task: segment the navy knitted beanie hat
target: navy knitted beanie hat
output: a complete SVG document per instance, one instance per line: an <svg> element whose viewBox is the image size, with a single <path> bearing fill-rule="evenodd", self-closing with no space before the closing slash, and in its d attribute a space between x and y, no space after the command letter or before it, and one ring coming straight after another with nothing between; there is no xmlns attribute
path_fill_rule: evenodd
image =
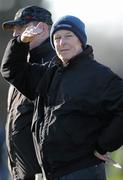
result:
<svg viewBox="0 0 123 180"><path fill-rule="evenodd" d="M63 29L72 31L79 39L82 44L83 48L85 48L87 41L87 37L85 31L85 24L78 18L74 16L69 15L65 15L67 16L64 16L59 19L53 24L50 32L50 41L53 48L54 48L53 37L54 33L59 30Z"/></svg>

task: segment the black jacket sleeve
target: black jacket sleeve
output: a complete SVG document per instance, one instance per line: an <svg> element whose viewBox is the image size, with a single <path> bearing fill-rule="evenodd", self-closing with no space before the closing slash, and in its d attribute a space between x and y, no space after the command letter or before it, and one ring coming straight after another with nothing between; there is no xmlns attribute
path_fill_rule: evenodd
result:
<svg viewBox="0 0 123 180"><path fill-rule="evenodd" d="M101 105L102 111L103 111L107 114L110 114L111 119L105 119L105 122L109 125L105 127L101 134L98 138L97 149L99 153L104 154L108 151L111 152L117 149L122 145L123 145L123 105L123 80L119 77L116 75L114 75L111 79L106 85L102 98L102 107Z"/></svg>
<svg viewBox="0 0 123 180"><path fill-rule="evenodd" d="M2 76L11 84L15 86L19 91L27 97L32 100L35 98L35 90L37 86L39 81L43 74L45 70L45 67L41 65L27 63L27 58L29 50L29 44L27 43L19 42L19 37L11 40L9 42L6 49L2 60L1 69Z"/></svg>

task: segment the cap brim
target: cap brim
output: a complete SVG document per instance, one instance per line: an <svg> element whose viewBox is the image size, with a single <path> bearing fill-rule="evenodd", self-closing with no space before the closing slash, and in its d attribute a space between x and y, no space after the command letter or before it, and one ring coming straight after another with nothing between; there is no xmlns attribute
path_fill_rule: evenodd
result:
<svg viewBox="0 0 123 180"><path fill-rule="evenodd" d="M26 24L25 21L19 20L9 20L11 21L7 21L2 24L2 27L4 30L11 29L15 26L18 25L22 25Z"/></svg>

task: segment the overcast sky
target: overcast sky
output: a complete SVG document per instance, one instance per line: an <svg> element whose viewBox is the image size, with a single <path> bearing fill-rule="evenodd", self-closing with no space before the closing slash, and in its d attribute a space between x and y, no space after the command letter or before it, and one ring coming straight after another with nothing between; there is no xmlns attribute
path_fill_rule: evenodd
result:
<svg viewBox="0 0 123 180"><path fill-rule="evenodd" d="M123 1L121 0L58 0L46 0L49 1L52 11L59 16L66 14L72 14L80 16L83 20L91 23L92 21L97 22L108 22L115 23L113 22L122 23L123 25Z"/></svg>
<svg viewBox="0 0 123 180"><path fill-rule="evenodd" d="M95 26L93 25L100 25L100 26L105 24L107 27L107 34L111 29L111 33L116 33L116 31L123 35L123 0L48 0L46 1L50 4L50 8L53 14L53 16L54 20L55 20L61 16L63 15L70 14L77 16L86 23L87 27L89 25Z"/></svg>

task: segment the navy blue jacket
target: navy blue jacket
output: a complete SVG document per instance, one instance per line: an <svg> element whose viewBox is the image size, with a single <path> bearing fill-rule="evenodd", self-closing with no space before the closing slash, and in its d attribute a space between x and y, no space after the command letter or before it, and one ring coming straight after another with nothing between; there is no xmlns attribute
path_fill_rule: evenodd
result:
<svg viewBox="0 0 123 180"><path fill-rule="evenodd" d="M107 67L99 63L93 59L93 50L89 45L82 53L71 59L69 64L65 67L60 63L58 58L56 56L56 63L41 65L34 64L32 65L26 62L29 48L28 44L21 43L16 40L9 41L8 50L4 55L1 69L3 77L12 84L31 100L36 100L37 106L35 117L38 120L42 105L45 108L42 116L43 119L41 124L39 141L40 141L41 154L43 152L43 161L46 172L53 174L56 176L64 174L83 167L84 168L101 162L93 155L95 150L103 154L109 151L113 151L119 148L123 143L123 81L119 76L114 73Z"/></svg>

